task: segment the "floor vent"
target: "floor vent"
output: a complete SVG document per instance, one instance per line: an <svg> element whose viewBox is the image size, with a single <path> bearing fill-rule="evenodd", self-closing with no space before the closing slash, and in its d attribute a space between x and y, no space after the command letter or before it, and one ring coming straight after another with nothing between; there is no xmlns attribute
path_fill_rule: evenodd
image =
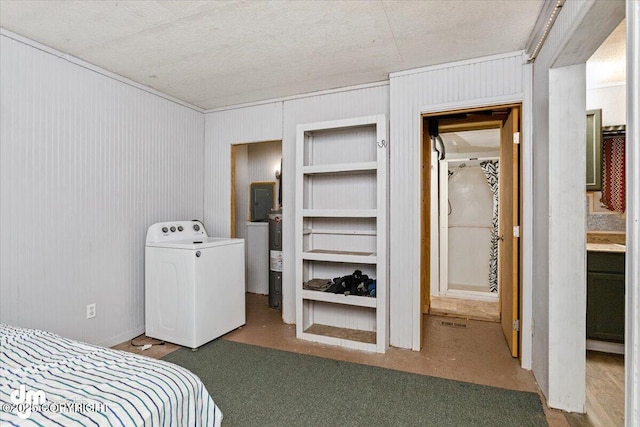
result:
<svg viewBox="0 0 640 427"><path fill-rule="evenodd" d="M443 326L459 328L466 328L467 326L466 324L462 323L453 322L447 321L440 321L440 324Z"/></svg>

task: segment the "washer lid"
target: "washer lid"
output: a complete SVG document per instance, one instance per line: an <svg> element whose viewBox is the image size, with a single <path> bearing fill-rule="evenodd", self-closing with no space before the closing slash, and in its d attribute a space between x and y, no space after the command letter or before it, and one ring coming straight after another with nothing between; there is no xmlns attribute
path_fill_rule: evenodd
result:
<svg viewBox="0 0 640 427"><path fill-rule="evenodd" d="M244 242L244 239L226 238L202 237L204 238L198 238L186 240L155 242L149 242L145 245L148 247L156 247L165 248L184 249L189 250L202 249L206 248L238 244Z"/></svg>

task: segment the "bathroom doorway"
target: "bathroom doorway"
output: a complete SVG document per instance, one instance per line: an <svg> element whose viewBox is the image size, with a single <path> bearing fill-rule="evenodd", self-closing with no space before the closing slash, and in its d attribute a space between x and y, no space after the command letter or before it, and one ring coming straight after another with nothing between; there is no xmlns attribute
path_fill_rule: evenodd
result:
<svg viewBox="0 0 640 427"><path fill-rule="evenodd" d="M422 205L423 231L422 305L424 313L469 319L500 322L507 343L512 356L517 357L519 353L520 273L520 173L519 138L520 105L509 105L496 107L423 115L423 175L423 201Z"/></svg>

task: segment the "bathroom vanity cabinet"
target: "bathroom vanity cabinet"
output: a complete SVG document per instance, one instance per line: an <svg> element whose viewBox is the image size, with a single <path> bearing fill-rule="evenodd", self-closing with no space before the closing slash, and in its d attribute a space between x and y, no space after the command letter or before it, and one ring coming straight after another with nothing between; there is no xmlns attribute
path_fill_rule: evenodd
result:
<svg viewBox="0 0 640 427"><path fill-rule="evenodd" d="M619 251L604 251L588 250L587 255L587 339L620 343L624 343L625 303L625 253L622 245L606 245L610 246L618 246L623 248Z"/></svg>

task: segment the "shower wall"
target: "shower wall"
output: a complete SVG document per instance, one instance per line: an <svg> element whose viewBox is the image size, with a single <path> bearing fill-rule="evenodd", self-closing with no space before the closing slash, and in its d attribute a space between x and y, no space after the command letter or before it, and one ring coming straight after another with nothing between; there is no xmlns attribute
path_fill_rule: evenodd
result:
<svg viewBox="0 0 640 427"><path fill-rule="evenodd" d="M493 211L493 196L485 174L477 162L463 161L459 162L449 162L449 171L453 172L448 181L448 201L449 205L448 224L448 272L447 287L449 291L471 291L489 293L489 270L491 251L491 238Z"/></svg>

